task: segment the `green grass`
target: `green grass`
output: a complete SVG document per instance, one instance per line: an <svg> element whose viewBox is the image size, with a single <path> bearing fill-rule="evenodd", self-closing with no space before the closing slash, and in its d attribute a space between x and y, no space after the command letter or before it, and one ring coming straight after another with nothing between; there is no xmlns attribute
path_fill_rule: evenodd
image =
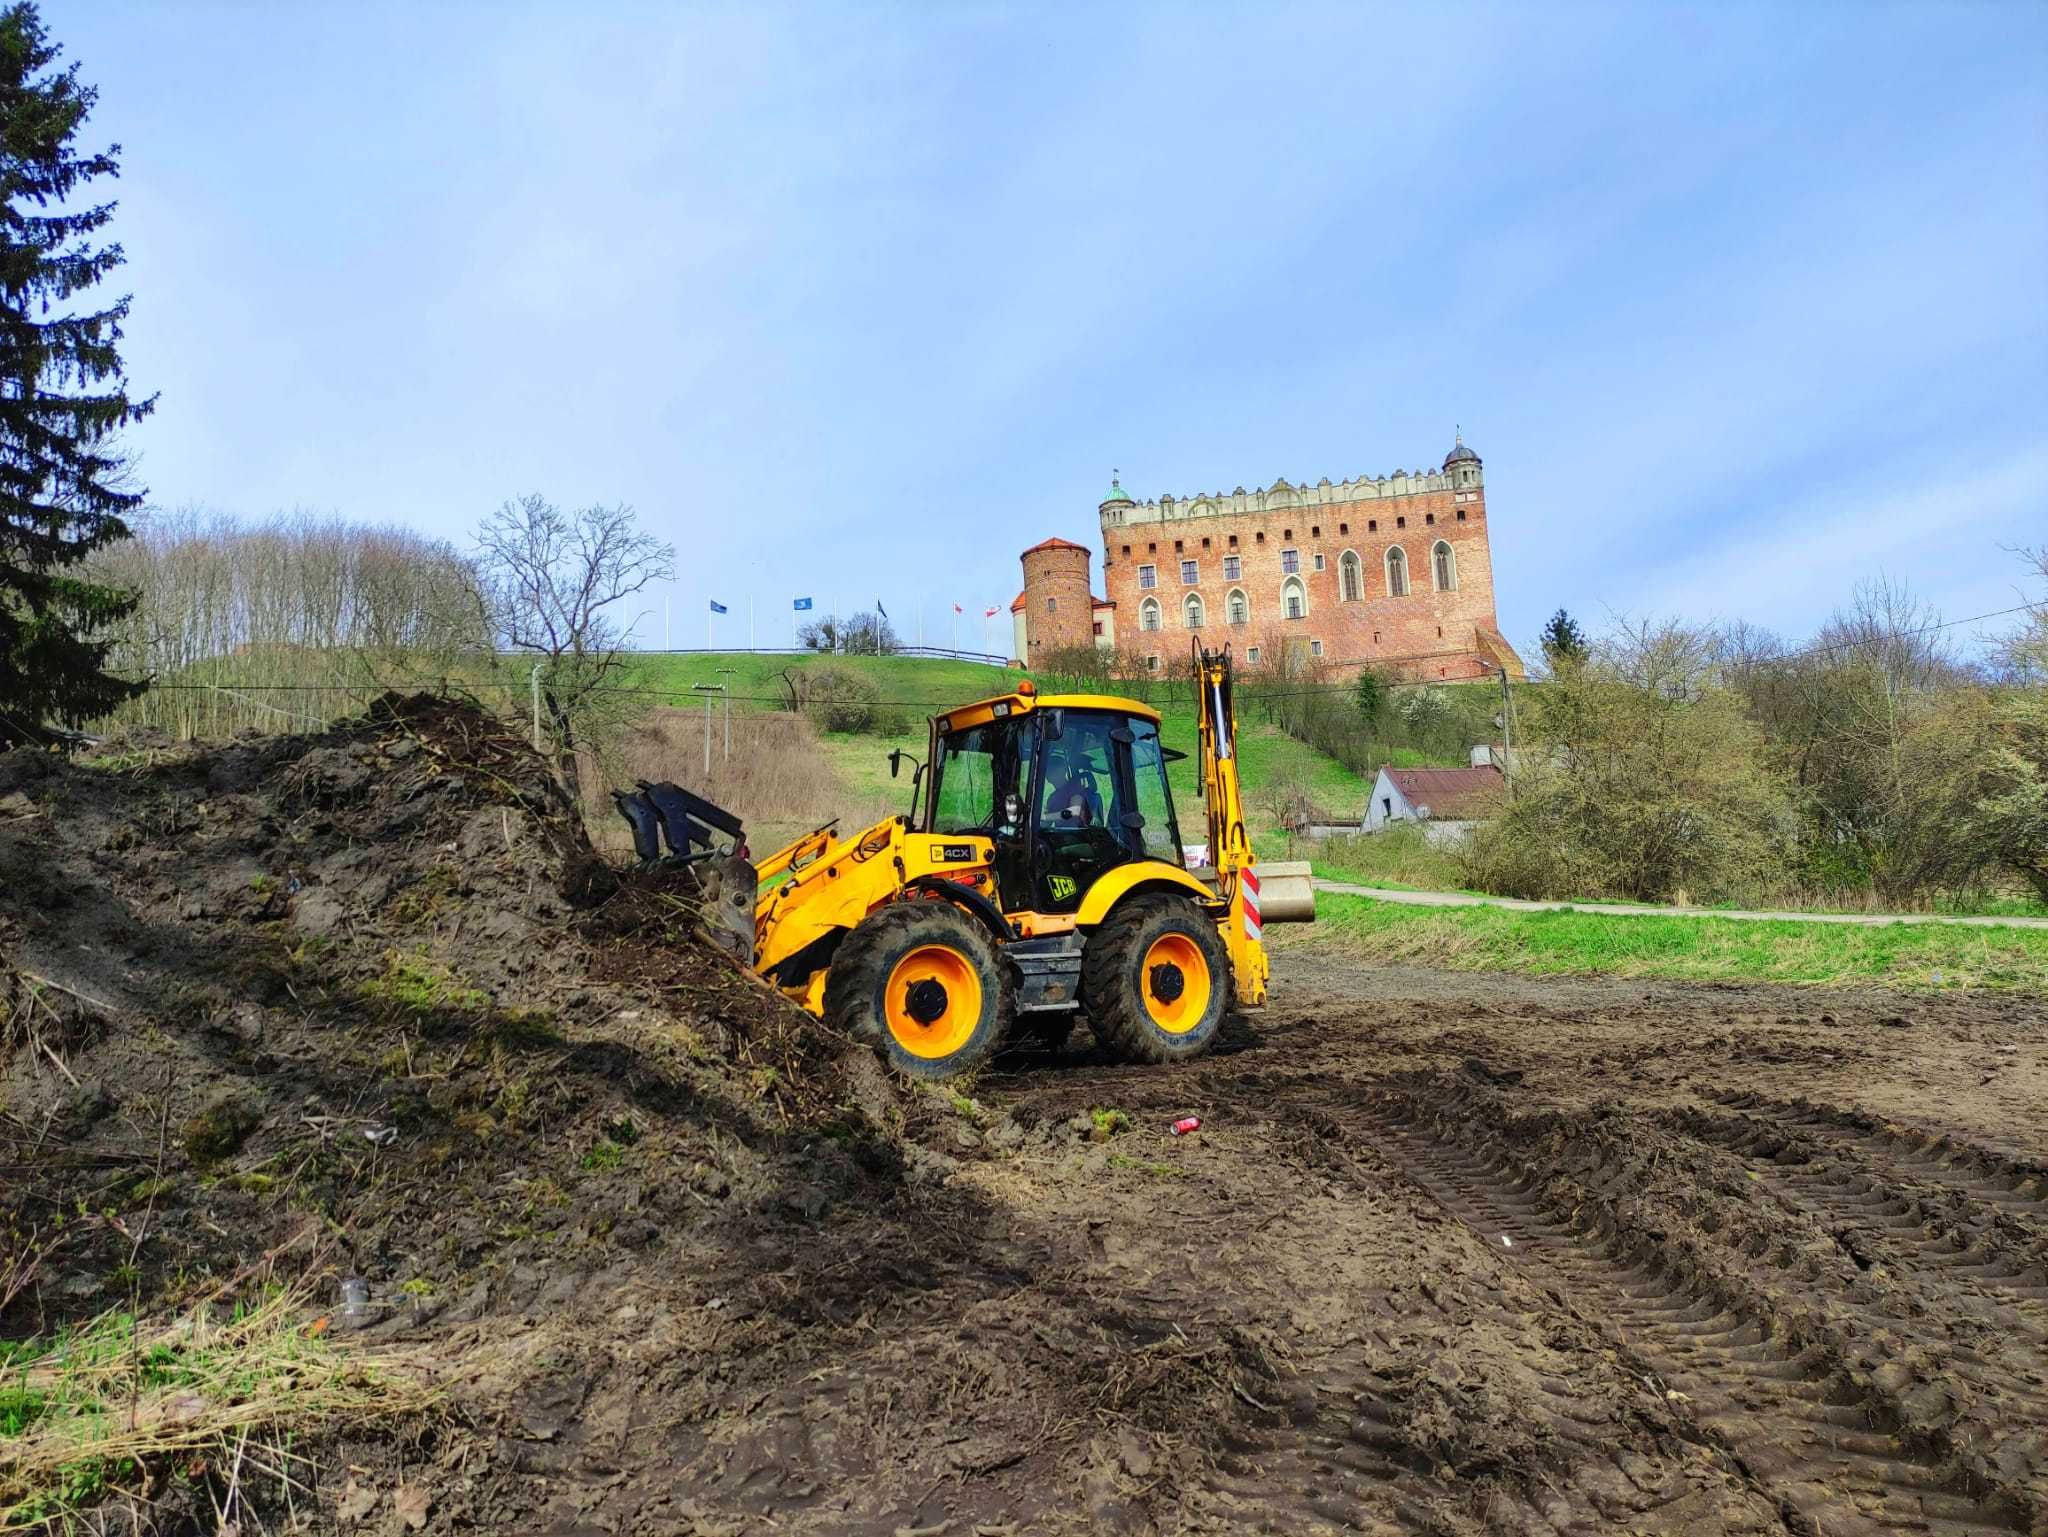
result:
<svg viewBox="0 0 2048 1537"><path fill-rule="evenodd" d="M954 705L1008 691L1024 673L984 664L946 659L894 656L754 655L743 653L705 653L682 655L633 655L622 673L619 686L664 691L678 697L648 700L650 704L688 705L703 698L691 691L694 684L726 684L733 690L735 712L777 708L786 695L784 672L828 663L858 673L876 685L883 700L905 705L912 713L932 714Z"/></svg>
<svg viewBox="0 0 2048 1537"><path fill-rule="evenodd" d="M909 804L909 777L891 780L886 755L895 747L922 759L927 751L927 718L952 706L1013 689L1025 673L969 662L915 657L758 656L739 653L633 656L620 686L660 690L674 697L647 702L687 706L703 696L690 693L692 683L726 683L733 689L735 713L776 709L785 696L783 672L828 662L861 673L875 683L883 700L903 706L909 718L903 730L889 733L820 733L820 743L829 765L855 801L903 809ZM1358 814L1371 787L1332 758L1246 713L1239 727L1240 774L1255 831L1272 829L1260 797L1265 788L1287 780L1301 784L1315 801L1334 812ZM1170 779L1185 841L1200 842L1203 834L1194 706L1186 688L1138 687L1131 697L1150 696L1161 714L1164 744L1191 756L1170 768ZM1104 685L1113 694L1123 686Z"/></svg>
<svg viewBox="0 0 2048 1537"><path fill-rule="evenodd" d="M1845 925L1699 917L1628 916L1578 910L1526 912L1490 907L1422 908L1322 892L1313 928L1274 930L1277 947L1327 950L1366 959L1419 964L1454 970L1504 970L1540 975L1591 974L1668 979L1776 982L1826 986L1871 985L1915 989L1984 988L2048 994L2048 931L1935 924Z"/></svg>
<svg viewBox="0 0 2048 1537"><path fill-rule="evenodd" d="M279 1290L227 1313L203 1303L180 1317L139 1322L128 1314L111 1313L53 1337L0 1342L0 1532L100 1530L93 1507L113 1492L154 1493L196 1466L241 1467L247 1484L306 1483L309 1467L293 1443L336 1423L357 1434L372 1423L427 1408L435 1395L409 1373L386 1372L332 1342L325 1318L311 1323L308 1292Z"/></svg>
<svg viewBox="0 0 2048 1537"><path fill-rule="evenodd" d="M1262 801L1263 791L1283 783L1298 783L1317 806L1332 813L1360 817L1372 786L1335 760L1282 731L1279 727L1241 717L1237 739L1240 782L1254 832L1272 830L1273 821ZM1161 734L1164 745L1190 755L1169 768L1169 777L1185 842L1201 842L1203 809L1197 759L1197 721L1193 705L1185 702L1156 703L1161 713Z"/></svg>

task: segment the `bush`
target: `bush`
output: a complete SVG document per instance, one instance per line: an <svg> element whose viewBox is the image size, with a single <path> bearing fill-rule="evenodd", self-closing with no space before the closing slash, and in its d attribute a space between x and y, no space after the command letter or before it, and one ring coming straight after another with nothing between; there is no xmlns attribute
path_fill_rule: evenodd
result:
<svg viewBox="0 0 2048 1537"><path fill-rule="evenodd" d="M1606 661L1561 667L1549 686L1533 693L1525 720L1527 733L1512 797L1501 817L1477 830L1461 859L1467 883L1478 889L1529 898L1611 897L1651 901L1751 900L1783 887L1796 838L1796 820L1781 781L1766 767L1764 742L1734 694L1703 681L1680 689Z"/></svg>
<svg viewBox="0 0 2048 1537"><path fill-rule="evenodd" d="M870 730L875 720L879 690L871 681L849 668L816 664L797 673L798 705L819 730L838 732L860 732Z"/></svg>

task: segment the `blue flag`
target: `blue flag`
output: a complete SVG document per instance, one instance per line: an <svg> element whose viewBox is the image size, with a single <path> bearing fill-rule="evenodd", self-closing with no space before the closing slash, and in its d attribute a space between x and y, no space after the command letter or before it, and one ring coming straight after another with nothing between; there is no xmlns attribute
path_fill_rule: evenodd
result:
<svg viewBox="0 0 2048 1537"><path fill-rule="evenodd" d="M882 605L879 599L877 601L877 609L878 613L882 618L887 619L886 609Z"/></svg>
<svg viewBox="0 0 2048 1537"><path fill-rule="evenodd" d="M811 597L802 597L794 600L793 608L797 611L811 611L814 604Z"/></svg>
<svg viewBox="0 0 2048 1537"><path fill-rule="evenodd" d="M715 600L710 600L710 613L722 615L728 612L727 607Z"/></svg>

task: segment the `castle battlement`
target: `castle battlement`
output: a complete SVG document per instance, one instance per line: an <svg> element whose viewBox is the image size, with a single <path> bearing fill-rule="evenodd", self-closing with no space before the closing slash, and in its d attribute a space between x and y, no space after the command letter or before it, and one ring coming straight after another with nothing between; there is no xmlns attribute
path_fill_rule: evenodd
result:
<svg viewBox="0 0 2048 1537"><path fill-rule="evenodd" d="M1195 519L1344 504L1373 499L1413 496L1480 484L1475 463L1472 478L1461 481L1448 471L1399 470L1380 476L1362 475L1352 480L1333 483L1326 477L1314 485L1293 485L1283 477L1266 489L1247 490L1241 486L1229 493L1198 493L1182 500L1166 495L1145 502L1114 500L1101 504L1101 521L1105 527Z"/></svg>

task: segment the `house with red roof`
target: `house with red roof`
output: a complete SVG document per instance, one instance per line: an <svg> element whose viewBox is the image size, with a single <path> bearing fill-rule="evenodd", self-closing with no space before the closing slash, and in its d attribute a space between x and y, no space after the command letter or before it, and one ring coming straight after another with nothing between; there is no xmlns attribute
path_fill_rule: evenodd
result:
<svg viewBox="0 0 2048 1537"><path fill-rule="evenodd" d="M1377 832L1396 822L1422 822L1431 842L1462 842L1475 824L1497 813L1505 795L1505 779L1500 769L1490 764L1476 767L1398 769L1386 764L1380 767L1361 827L1367 833Z"/></svg>

